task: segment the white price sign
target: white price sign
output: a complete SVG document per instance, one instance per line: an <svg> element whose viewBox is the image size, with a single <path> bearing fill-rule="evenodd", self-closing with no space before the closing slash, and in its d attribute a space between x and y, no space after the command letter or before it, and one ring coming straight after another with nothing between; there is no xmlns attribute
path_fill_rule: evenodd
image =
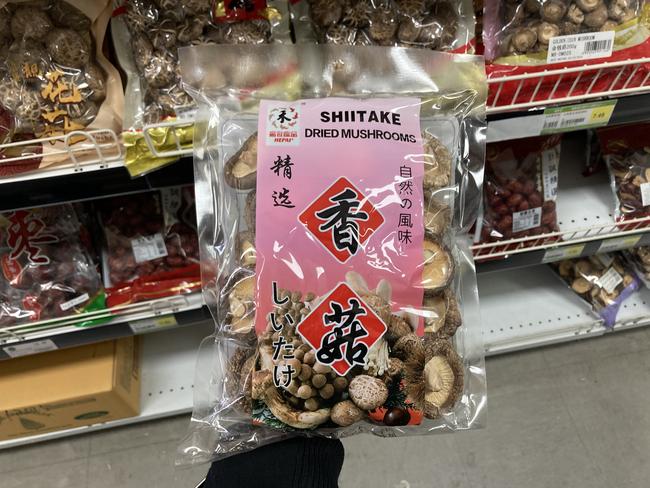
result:
<svg viewBox="0 0 650 488"><path fill-rule="evenodd" d="M586 244L578 244L571 246L566 246L549 249L546 251L542 259L542 262L545 263L563 260L568 259L576 258L580 256L584 250Z"/></svg>
<svg viewBox="0 0 650 488"><path fill-rule="evenodd" d="M167 256L167 251L164 239L160 233L159 233L148 236L144 236L131 240L131 244L134 254L134 258L137 263L140 263L156 259Z"/></svg>
<svg viewBox="0 0 650 488"><path fill-rule="evenodd" d="M543 116L541 134L549 134L582 129L593 128L603 126L608 124L616 106L617 100L605 100L607 101L586 103L563 107L556 107L545 109Z"/></svg>
<svg viewBox="0 0 650 488"><path fill-rule="evenodd" d="M129 323L130 327L135 334L140 334L155 330L178 325L175 315L172 314L163 316L135 321Z"/></svg>
<svg viewBox="0 0 650 488"><path fill-rule="evenodd" d="M563 62L607 57L611 56L614 43L615 31L606 31L604 32L594 32L571 35L557 36L550 39L547 57L547 64L559 63Z"/></svg>
<svg viewBox="0 0 650 488"><path fill-rule="evenodd" d="M3 348L4 352L12 358L14 358L56 350L59 349L51 339L46 339L23 344L11 345Z"/></svg>
<svg viewBox="0 0 650 488"><path fill-rule="evenodd" d="M598 249L598 253L605 253L633 247L638 243L641 238L641 235L632 235L623 237L608 239L602 242Z"/></svg>

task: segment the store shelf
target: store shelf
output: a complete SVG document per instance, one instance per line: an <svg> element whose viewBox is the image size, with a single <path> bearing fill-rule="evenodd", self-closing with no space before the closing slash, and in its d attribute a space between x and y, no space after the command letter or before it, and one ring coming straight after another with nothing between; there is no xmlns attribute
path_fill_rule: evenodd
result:
<svg viewBox="0 0 650 488"><path fill-rule="evenodd" d="M602 335L609 332L584 302L561 281L548 266L541 266L524 270L511 270L500 273L480 275L478 281L482 321L482 330L486 353L492 355ZM618 322L611 331L619 331L650 324L650 290L643 288L640 292L633 295L623 303L618 315Z"/></svg>
<svg viewBox="0 0 650 488"><path fill-rule="evenodd" d="M573 134L563 139L557 205L559 232L542 235L491 243L473 245L472 249L480 272L497 271L555 261L570 257L588 256L599 252L610 251L643 245L650 245L650 217L627 221L624 231L614 221L614 198L607 173L603 172L587 177L583 177L585 141L582 134Z"/></svg>
<svg viewBox="0 0 650 488"><path fill-rule="evenodd" d="M80 314L60 319L32 322L0 328L0 360L37 353L49 350L79 346L124 337L191 325L208 320L210 316L209 311L204 307L201 293L170 297L118 307L90 313ZM83 325L91 321L108 320L105 322L90 326Z"/></svg>
<svg viewBox="0 0 650 488"><path fill-rule="evenodd" d="M191 411L193 399L193 385L197 352L202 339L213 332L213 324L207 322L199 326L143 336L141 380L141 414L135 417L71 429L0 442L0 449L4 449L74 435L185 413Z"/></svg>
<svg viewBox="0 0 650 488"><path fill-rule="evenodd" d="M577 103L598 98L608 98L650 91L650 70L648 70L650 58L643 58L620 61L551 69L519 75L488 78L489 92L487 108L488 114L507 112L567 103Z"/></svg>

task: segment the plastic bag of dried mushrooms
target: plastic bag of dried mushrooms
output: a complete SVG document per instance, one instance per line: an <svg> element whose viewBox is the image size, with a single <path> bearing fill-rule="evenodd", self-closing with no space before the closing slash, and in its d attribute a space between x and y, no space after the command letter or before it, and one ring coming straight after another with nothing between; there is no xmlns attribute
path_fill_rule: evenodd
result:
<svg viewBox="0 0 650 488"><path fill-rule="evenodd" d="M118 73L102 54L102 47L111 9L108 1L58 0L0 2L0 177L24 172L59 164L70 164L69 150L73 150L77 161L82 162L86 156L97 157L97 150L91 139L73 132L108 129L114 133L103 131L92 135L96 142L102 144L102 154L105 158L118 157L120 152L115 135L120 133L122 122L123 92ZM44 143L28 141L42 138L56 138ZM12 142L21 144L5 147L1 145Z"/></svg>
<svg viewBox="0 0 650 488"><path fill-rule="evenodd" d="M400 48L303 45L297 46L202 46L180 50L182 80L200 105L195 136L196 189L204 296L216 322L215 334L206 341L195 382L196 400L192 430L180 450L182 462L201 462L253 448L289 434L341 437L367 431L384 437L470 429L479 426L485 406L485 385L474 268L464 235L477 213L483 167L485 85L482 58ZM339 77L340 60L353 61L360 71Z"/></svg>
<svg viewBox="0 0 650 488"><path fill-rule="evenodd" d="M126 167L132 175L141 175L178 159L172 152L192 147L193 127L191 123L196 109L191 98L182 88L178 63L178 47L206 44L259 44L279 42L291 42L287 0L249 1L178 0L119 0L112 22L114 41L117 57L128 78L126 90L126 110L123 133L126 150Z"/></svg>
<svg viewBox="0 0 650 488"><path fill-rule="evenodd" d="M450 1L410 0L298 0L290 5L297 43L315 40L320 43L369 46L369 45L415 47L462 53L473 53L475 48L475 19L472 0Z"/></svg>

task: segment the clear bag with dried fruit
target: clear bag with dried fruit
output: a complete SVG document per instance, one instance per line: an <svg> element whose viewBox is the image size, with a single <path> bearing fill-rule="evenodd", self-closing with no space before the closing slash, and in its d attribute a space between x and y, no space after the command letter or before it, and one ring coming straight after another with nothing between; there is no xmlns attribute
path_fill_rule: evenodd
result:
<svg viewBox="0 0 650 488"><path fill-rule="evenodd" d="M617 221L626 221L636 219L643 219L650 216L650 148L647 144L647 137L650 130L650 124L646 123L629 126L619 126L597 130L603 156L609 172L611 185L615 199L615 216ZM628 224L633 228L646 225L645 221L638 224Z"/></svg>
<svg viewBox="0 0 650 488"><path fill-rule="evenodd" d="M208 44L262 44L276 42L291 42L288 7L286 0L250 1L172 0L118 0L112 22L113 36L118 61L127 74L126 96L127 100L123 135L126 148L126 166L132 175L141 175L177 160L179 156L156 157L141 132L145 127L158 154L177 150L177 141L184 148L191 148L193 134L191 125L196 109L192 99L185 91L181 83L178 62L178 48L185 46ZM177 121L176 127L155 124Z"/></svg>
<svg viewBox="0 0 650 488"><path fill-rule="evenodd" d="M67 204L41 208L18 210L0 215L0 260L2 272L0 276L0 325L13 325L33 321L45 320L88 311L105 309L105 298L100 276L89 250L85 232L72 205Z"/></svg>
<svg viewBox="0 0 650 488"><path fill-rule="evenodd" d="M613 327L616 323L617 315L622 303L640 288L640 281L631 267L627 264L619 253L606 253L583 258L571 260L566 260L550 265L575 293L588 303L592 310L601 318L606 327Z"/></svg>
<svg viewBox="0 0 650 488"><path fill-rule="evenodd" d="M105 248L103 254L108 305L113 306L178 294L190 293L200 288L199 254L194 195L192 187L174 187L152 192L105 199L96 203L105 239Z"/></svg>
<svg viewBox="0 0 650 488"><path fill-rule="evenodd" d="M182 79L200 106L195 139L195 170L204 298L215 319L215 332L204 344L195 384L199 385L191 431L179 450L181 463L196 463L221 458L290 435L346 436L365 431L384 436L410 435L475 428L481 424L485 405L485 383L474 268L465 233L477 215L483 169L485 118L484 70L480 58L400 48L301 45L297 46L219 47L219 62L211 46L181 50ZM342 59L363 69L340 73ZM243 74L236 61L245 58L251 63Z"/></svg>
<svg viewBox="0 0 650 488"><path fill-rule="evenodd" d="M461 53L473 53L475 48L474 26L474 12L472 0L462 0L457 2L421 0L299 0L290 4L291 13L295 29L297 42L315 42L331 44L370 46L368 45L414 47Z"/></svg>
<svg viewBox="0 0 650 488"><path fill-rule="evenodd" d="M475 231L475 242L495 242L546 235L558 231L556 205L561 145L561 135L522 139L488 144L486 154L486 173L485 177L483 206ZM527 245L525 240L511 245L518 247Z"/></svg>

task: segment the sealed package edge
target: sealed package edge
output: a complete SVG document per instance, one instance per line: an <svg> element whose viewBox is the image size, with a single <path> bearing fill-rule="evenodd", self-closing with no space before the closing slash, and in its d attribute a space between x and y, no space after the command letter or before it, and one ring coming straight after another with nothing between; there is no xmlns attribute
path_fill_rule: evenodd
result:
<svg viewBox="0 0 650 488"><path fill-rule="evenodd" d="M180 463L204 462L248 450L290 435L315 435L338 438L366 431L381 436L412 435L479 427L487 404L475 275L466 233L476 216L481 198L485 133L485 75L481 58L401 48L300 45L276 47L201 46L181 50L181 71L185 86L199 104L195 137L195 175L204 298L216 322L215 334L204 342L195 381L195 406L191 432L180 448Z"/></svg>

